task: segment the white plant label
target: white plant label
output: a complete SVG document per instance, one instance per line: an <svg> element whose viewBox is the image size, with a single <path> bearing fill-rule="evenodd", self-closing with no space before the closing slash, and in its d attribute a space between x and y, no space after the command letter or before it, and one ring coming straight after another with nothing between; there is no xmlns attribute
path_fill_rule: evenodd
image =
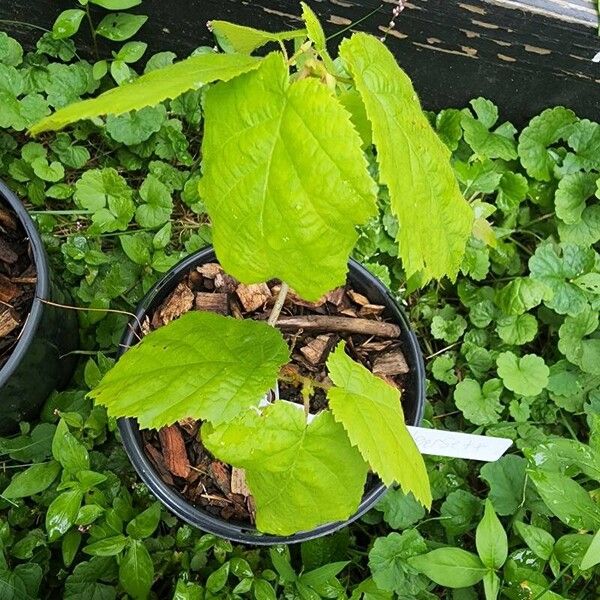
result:
<svg viewBox="0 0 600 600"><path fill-rule="evenodd" d="M406 426L421 454L458 458L488 462L493 462L501 458L512 444L512 440L503 438L424 428L411 426ZM267 406L271 402L268 395L260 402L259 407ZM315 415L310 413L307 417L307 422L311 422ZM301 410L305 410L301 404L291 403ZM274 395L278 399L278 389Z"/></svg>
<svg viewBox="0 0 600 600"><path fill-rule="evenodd" d="M409 432L413 438L420 452L424 454L490 462L498 460L508 449L513 444L511 439L469 434L466 433L407 426Z"/></svg>

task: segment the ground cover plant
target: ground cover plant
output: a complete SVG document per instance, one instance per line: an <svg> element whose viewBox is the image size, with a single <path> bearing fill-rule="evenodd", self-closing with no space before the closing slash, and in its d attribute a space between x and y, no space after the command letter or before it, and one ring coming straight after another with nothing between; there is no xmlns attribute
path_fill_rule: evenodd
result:
<svg viewBox="0 0 600 600"><path fill-rule="evenodd" d="M455 285L445 280L418 290L405 276L395 240L398 226L385 189L379 189L379 215L363 226L353 252L405 302L426 354L429 383L426 422L433 427L504 435L516 440L512 453L489 466L453 459L426 459L434 502L428 516L412 496L392 489L374 512L334 537L269 551L236 546L188 528L161 508L132 472L115 435L115 421L85 397L109 368L128 315L105 310L130 311L150 285L181 257L209 243L213 232L197 190L199 149L198 124L202 117L192 91L152 112L122 117L115 127L84 122L57 137L27 138L22 132L49 111L111 84L109 73L94 81L92 64L77 59L72 41L45 36L31 53L6 35L0 35L1 105L0 174L34 211L53 263L78 306L96 309L80 313L82 363L69 391L53 394L37 423L23 424L21 435L0 440L5 466L2 472L0 598L158 597L193 598L394 598L594 598L600 593L599 560L600 375L598 371L598 243L600 239L599 160L596 148L600 127L559 106L536 116L522 132L500 121L498 108L481 98L462 110L450 109L429 117L448 149L463 193L476 213L475 227ZM174 60L172 53L150 56L143 71Z"/></svg>

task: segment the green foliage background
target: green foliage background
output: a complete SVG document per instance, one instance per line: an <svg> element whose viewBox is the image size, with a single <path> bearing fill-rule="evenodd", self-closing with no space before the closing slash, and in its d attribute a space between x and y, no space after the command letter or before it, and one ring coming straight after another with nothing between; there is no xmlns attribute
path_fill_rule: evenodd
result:
<svg viewBox="0 0 600 600"><path fill-rule="evenodd" d="M520 134L510 123L500 123L497 107L480 98L463 110L449 109L429 118L452 153L455 173L478 218L456 285L445 282L414 291L406 281L394 241L398 228L382 186L380 215L363 228L354 253L405 302L427 358L428 388L427 425L510 437L516 442L510 454L494 464L427 458L435 505L428 515L412 497L392 489L377 508L356 524L331 537L297 547L262 550L236 546L192 529L162 509L133 473L116 436L114 421L84 397L109 368L127 316L94 310L80 314L82 360L70 390L52 395L38 422L22 425L21 435L0 440L4 467L0 475L0 598L178 598L366 598L433 598L588 599L600 595L600 403L599 270L600 212L600 126L559 107L543 112ZM199 193L199 89L160 106L106 119L106 128L86 121L63 133L31 142L22 131L53 109L124 80L126 76L172 62L176 55L164 51L139 64L146 47L127 41L110 60L92 64L78 59L71 37L80 25L79 15L65 15L66 36L45 34L31 53L0 32L0 174L34 212L53 266L78 306L129 311L159 277L184 256L210 243L211 232ZM124 30L101 29L118 43L127 40L142 24L122 18ZM129 8L120 0L101 0L111 9Z"/></svg>

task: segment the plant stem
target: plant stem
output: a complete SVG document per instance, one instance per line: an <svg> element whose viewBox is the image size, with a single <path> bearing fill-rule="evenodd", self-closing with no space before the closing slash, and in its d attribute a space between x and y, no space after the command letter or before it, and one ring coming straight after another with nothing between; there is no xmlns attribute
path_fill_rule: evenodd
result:
<svg viewBox="0 0 600 600"><path fill-rule="evenodd" d="M289 285L282 281L281 286L279 291L274 305L268 320L268 325L275 326L285 302L289 289Z"/></svg>
<svg viewBox="0 0 600 600"><path fill-rule="evenodd" d="M86 3L86 14L92 38L94 50L94 53L97 60L101 59L100 58L98 46L96 30L93 23L90 12L89 3Z"/></svg>

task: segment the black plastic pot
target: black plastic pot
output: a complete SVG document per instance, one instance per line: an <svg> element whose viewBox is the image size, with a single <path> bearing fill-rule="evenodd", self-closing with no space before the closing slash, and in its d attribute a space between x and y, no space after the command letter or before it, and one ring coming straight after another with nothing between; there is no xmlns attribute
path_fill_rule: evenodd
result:
<svg viewBox="0 0 600 600"><path fill-rule="evenodd" d="M78 323L74 313L44 304L44 299L63 304L67 300L61 291L53 284L43 243L32 220L20 200L0 180L0 196L13 211L29 239L31 256L37 272L35 298L19 339L8 360L0 371L0 433L9 433L18 429L19 422L37 417L42 405L52 391L66 384L74 370L75 358L63 356L76 348L78 343Z"/></svg>
<svg viewBox="0 0 600 600"><path fill-rule="evenodd" d="M153 493L169 510L188 523L198 528L235 542L257 545L267 545L301 542L333 533L355 520L371 508L386 491L386 487L378 479L366 490L357 512L346 521L326 524L313 529L288 536L263 534L250 527L233 523L216 517L189 503L183 496L163 482L144 452L141 435L136 420L128 418L119 420L119 428L125 449L136 471ZM402 348L411 369L403 400L406 422L417 426L422 418L425 399L425 375L423 359L416 336L410 327L402 310L380 281L355 261L350 260L348 279L354 289L366 296L373 302L387 307L385 314L402 327ZM183 260L150 290L138 307L136 314L137 320L132 319L125 331L121 344L119 355L136 342L138 325L160 305L189 271L197 266L209 262L217 262L213 248L207 248Z"/></svg>

